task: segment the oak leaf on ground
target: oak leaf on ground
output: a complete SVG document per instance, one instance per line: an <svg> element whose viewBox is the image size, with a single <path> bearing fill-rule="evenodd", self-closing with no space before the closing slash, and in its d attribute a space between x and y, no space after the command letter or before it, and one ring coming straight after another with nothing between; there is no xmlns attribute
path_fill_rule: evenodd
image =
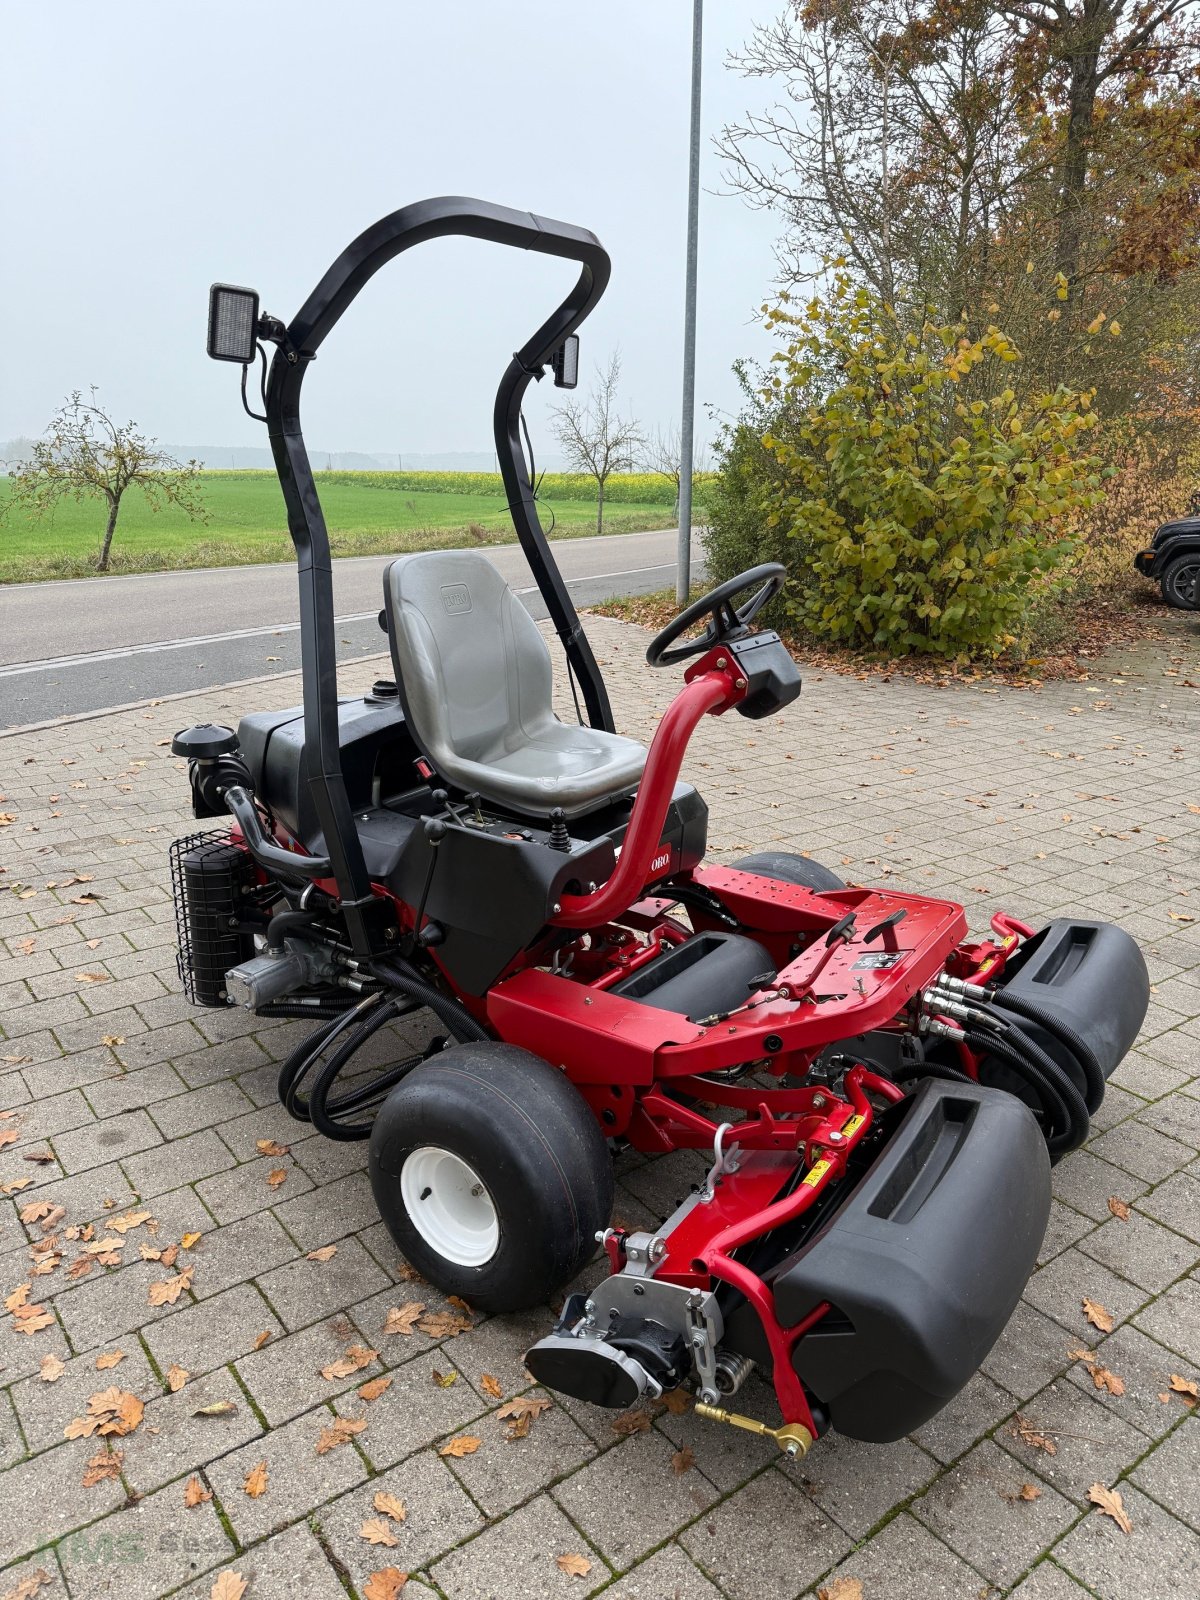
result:
<svg viewBox="0 0 1200 1600"><path fill-rule="evenodd" d="M333 1380L347 1377L367 1366L378 1357L380 1352L357 1344L352 1344L341 1358L320 1369L319 1375L326 1380Z"/></svg>
<svg viewBox="0 0 1200 1600"><path fill-rule="evenodd" d="M395 1547L400 1543L384 1518L377 1517L365 1520L359 1529L360 1537L370 1544L388 1547Z"/></svg>
<svg viewBox="0 0 1200 1600"><path fill-rule="evenodd" d="M1057 1445L1055 1441L1038 1430L1036 1426L1020 1413L1016 1412L1014 1420L1015 1430L1023 1442L1033 1448L1041 1450L1052 1457L1057 1454Z"/></svg>
<svg viewBox="0 0 1200 1600"><path fill-rule="evenodd" d="M102 1353L96 1357L94 1364L96 1370L108 1370L119 1364L125 1357L125 1353L119 1349Z"/></svg>
<svg viewBox="0 0 1200 1600"><path fill-rule="evenodd" d="M410 1335L415 1332L417 1322L426 1309L423 1302L412 1302L403 1306L390 1308L387 1313L382 1331L386 1334L399 1334Z"/></svg>
<svg viewBox="0 0 1200 1600"><path fill-rule="evenodd" d="M1109 1516L1126 1535L1131 1534L1133 1525L1124 1508L1122 1495L1117 1491L1097 1482L1090 1486L1086 1498L1100 1509L1101 1514Z"/></svg>
<svg viewBox="0 0 1200 1600"><path fill-rule="evenodd" d="M243 1490L249 1498L256 1499L264 1495L268 1486L268 1472L266 1460L262 1460L253 1466L244 1479Z"/></svg>
<svg viewBox="0 0 1200 1600"><path fill-rule="evenodd" d="M584 1577L592 1570L592 1563L580 1554L574 1553L567 1553L556 1556L556 1564L561 1571L568 1576Z"/></svg>
<svg viewBox="0 0 1200 1600"><path fill-rule="evenodd" d="M405 1502L395 1495L383 1490L375 1492L372 1503L375 1510L399 1523L406 1521L407 1511Z"/></svg>
<svg viewBox="0 0 1200 1600"><path fill-rule="evenodd" d="M65 1370L65 1365L60 1358L54 1355L48 1354L42 1358L38 1374L41 1380L48 1383L56 1382L63 1374Z"/></svg>
<svg viewBox="0 0 1200 1600"><path fill-rule="evenodd" d="M479 1438L468 1435L463 1435L452 1439L439 1449L438 1454L443 1457L460 1458L478 1451L482 1442Z"/></svg>
<svg viewBox="0 0 1200 1600"><path fill-rule="evenodd" d="M247 1579L229 1569L219 1574L213 1584L210 1593L210 1600L242 1600L247 1588Z"/></svg>
<svg viewBox="0 0 1200 1600"><path fill-rule="evenodd" d="M499 1399L503 1397L504 1390L499 1381L489 1373L483 1373L481 1377L481 1387L488 1398Z"/></svg>
<svg viewBox="0 0 1200 1600"><path fill-rule="evenodd" d="M323 1455L340 1445L344 1444L367 1427L367 1418L357 1419L337 1417L331 1425L322 1428L315 1448L318 1455Z"/></svg>
<svg viewBox="0 0 1200 1600"><path fill-rule="evenodd" d="M394 1567L390 1567L372 1572L368 1577L362 1591L365 1600L396 1600L408 1580L408 1574Z"/></svg>
<svg viewBox="0 0 1200 1600"><path fill-rule="evenodd" d="M123 1455L119 1449L110 1453L102 1447L88 1460L82 1482L83 1487L91 1487L101 1482L118 1478L121 1470Z"/></svg>
<svg viewBox="0 0 1200 1600"><path fill-rule="evenodd" d="M1082 1303L1082 1308L1087 1321L1104 1333L1111 1333L1115 1325L1113 1316L1104 1306L1084 1296Z"/></svg>
<svg viewBox="0 0 1200 1600"><path fill-rule="evenodd" d="M1108 1196L1107 1206L1110 1212L1115 1218L1124 1222L1129 1220L1131 1213L1131 1206L1116 1195Z"/></svg>
<svg viewBox="0 0 1200 1600"><path fill-rule="evenodd" d="M322 1263L329 1261L337 1252L337 1244L331 1244L307 1253L306 1259Z"/></svg>
<svg viewBox="0 0 1200 1600"><path fill-rule="evenodd" d="M361 1385L356 1391L357 1395L362 1399L369 1402L379 1398L391 1385L394 1380L389 1376L380 1376Z"/></svg>
<svg viewBox="0 0 1200 1600"><path fill-rule="evenodd" d="M828 1584L818 1590L818 1600L863 1600L863 1593L861 1581L852 1577L843 1576L835 1578Z"/></svg>
<svg viewBox="0 0 1200 1600"><path fill-rule="evenodd" d="M187 1480L184 1491L184 1504L186 1508L193 1508L212 1499L212 1492L206 1489L197 1475L193 1474Z"/></svg>

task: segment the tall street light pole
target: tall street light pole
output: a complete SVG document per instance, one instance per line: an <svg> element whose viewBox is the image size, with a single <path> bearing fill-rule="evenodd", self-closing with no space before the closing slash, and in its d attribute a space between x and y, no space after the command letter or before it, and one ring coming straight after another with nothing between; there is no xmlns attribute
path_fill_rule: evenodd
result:
<svg viewBox="0 0 1200 1600"><path fill-rule="evenodd" d="M696 304L698 238L703 0L693 0L692 61L688 207L685 285L685 314L682 411L680 437L680 476L676 598L679 605L686 603L690 590L695 374Z"/></svg>

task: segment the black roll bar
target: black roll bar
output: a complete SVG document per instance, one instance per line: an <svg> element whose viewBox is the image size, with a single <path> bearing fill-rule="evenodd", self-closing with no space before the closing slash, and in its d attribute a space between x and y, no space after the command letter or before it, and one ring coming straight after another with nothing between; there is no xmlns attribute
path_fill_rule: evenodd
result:
<svg viewBox="0 0 1200 1600"><path fill-rule="evenodd" d="M457 234L579 261L580 276L563 302L513 357L500 382L493 417L496 452L517 535L581 689L591 724L613 732L613 718L603 679L539 521L520 438L520 406L529 382L539 375L554 349L583 322L603 294L611 270L608 256L592 232L568 224L466 197L439 197L401 208L367 229L339 255L287 327L271 364L265 396L270 439L298 562L305 745L308 780L354 949L362 955L384 950L390 914L385 903L373 894L345 787L340 760L332 571L328 534L300 424L299 405L305 370L334 326L375 272L400 253L428 239Z"/></svg>

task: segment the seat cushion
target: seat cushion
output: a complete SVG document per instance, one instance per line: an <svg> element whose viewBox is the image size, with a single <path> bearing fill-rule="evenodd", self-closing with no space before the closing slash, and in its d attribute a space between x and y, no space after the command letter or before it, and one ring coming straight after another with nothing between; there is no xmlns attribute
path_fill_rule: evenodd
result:
<svg viewBox="0 0 1200 1600"><path fill-rule="evenodd" d="M473 551L425 552L395 560L385 572L385 600L394 664L411 732L437 771L446 781L504 806L539 816L559 807L569 816L590 810L638 784L647 754L639 743L602 730L559 722L552 709L552 672L549 651L535 623L490 562Z"/></svg>

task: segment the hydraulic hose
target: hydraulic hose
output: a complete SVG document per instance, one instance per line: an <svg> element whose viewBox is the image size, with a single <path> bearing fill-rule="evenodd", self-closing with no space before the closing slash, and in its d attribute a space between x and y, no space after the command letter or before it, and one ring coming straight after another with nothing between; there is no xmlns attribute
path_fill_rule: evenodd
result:
<svg viewBox="0 0 1200 1600"><path fill-rule="evenodd" d="M433 1011L459 1042L488 1041L492 1037L458 1002L421 978L408 962L399 956L373 962L371 970L384 981L401 990L422 1005Z"/></svg>
<svg viewBox="0 0 1200 1600"><path fill-rule="evenodd" d="M255 1014L266 1017L324 1021L335 1020L353 1008L359 1001L348 995L344 1003L340 1004L332 999L313 1004L304 1004L298 1001L279 1000L270 1002L258 1008Z"/></svg>
<svg viewBox="0 0 1200 1600"><path fill-rule="evenodd" d="M1087 1137L1089 1122L1085 1103L1066 1074L1030 1040L1014 1028L1002 1035L980 1028L968 1028L964 1037L968 1046L979 1053L992 1055L1003 1062L1029 1085L1041 1103L1048 1122L1047 1143L1053 1162L1079 1146Z"/></svg>
<svg viewBox="0 0 1200 1600"><path fill-rule="evenodd" d="M1086 1090L1083 1096L1089 1116L1098 1109L1105 1091L1105 1079L1102 1067L1093 1050L1073 1028L1035 1002L1020 995L1013 994L999 987L991 997L991 1003L999 1008L1013 1012L1035 1022L1060 1041L1078 1061L1085 1078Z"/></svg>
<svg viewBox="0 0 1200 1600"><path fill-rule="evenodd" d="M366 1084L329 1100L329 1092L344 1067L361 1046L384 1025L413 1007L405 1002L392 999L380 1006L342 1043L321 1069L308 1098L309 1118L315 1128L333 1140L347 1142L369 1138L373 1120L349 1123L336 1120L345 1113L382 1097L424 1058L420 1053L412 1056L370 1079Z"/></svg>
<svg viewBox="0 0 1200 1600"><path fill-rule="evenodd" d="M332 1018L298 1044L288 1056L281 1067L278 1082L278 1094L280 1100L290 1115L301 1121L309 1121L308 1102L301 1097L299 1091L304 1079L312 1069L329 1044L356 1021L361 1021L382 999L375 993Z"/></svg>

